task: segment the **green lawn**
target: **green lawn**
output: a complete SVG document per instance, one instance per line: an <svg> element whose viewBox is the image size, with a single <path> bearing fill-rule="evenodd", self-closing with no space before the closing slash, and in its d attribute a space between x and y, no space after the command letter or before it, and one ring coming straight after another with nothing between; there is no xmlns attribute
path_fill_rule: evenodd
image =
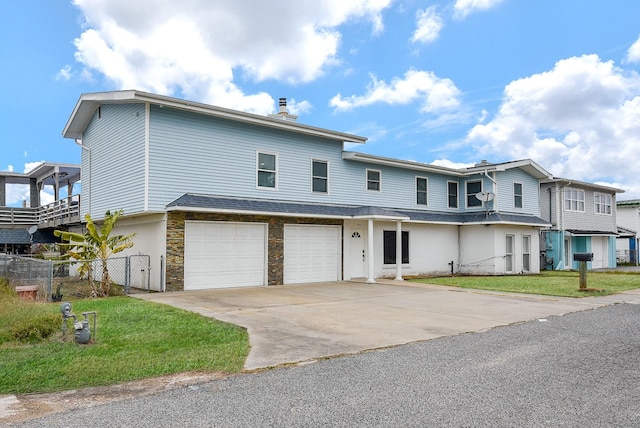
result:
<svg viewBox="0 0 640 428"><path fill-rule="evenodd" d="M579 290L579 272L569 271L545 271L538 275L498 276L464 276L423 278L411 280L415 282L445 285L467 288L508 292L573 297L600 296L614 294L626 290L640 288L640 274L636 273L612 272L587 272L587 288L598 290L585 292Z"/></svg>
<svg viewBox="0 0 640 428"><path fill-rule="evenodd" d="M202 371L237 372L241 370L249 350L248 334L242 328L178 309L129 297L114 297L73 301L72 312L82 318L81 313L87 311L97 311L97 325L95 342L84 345L74 343L71 322L65 338L61 334L62 318L59 314L60 303L25 303L8 293L3 293L0 286L0 325L5 327L0 328L0 394L48 392L120 383L144 378L189 371ZM15 340L11 333L16 325L24 325L34 320L51 319L55 315L56 332L46 339L26 342Z"/></svg>

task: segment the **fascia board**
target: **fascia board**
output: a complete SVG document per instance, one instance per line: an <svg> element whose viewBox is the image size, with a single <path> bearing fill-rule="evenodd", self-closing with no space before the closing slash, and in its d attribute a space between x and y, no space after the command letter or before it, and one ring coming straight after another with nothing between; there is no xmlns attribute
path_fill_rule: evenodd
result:
<svg viewBox="0 0 640 428"><path fill-rule="evenodd" d="M232 214L237 214L261 216L266 216L293 217L319 218L328 219L339 219L341 220L354 218L350 216L326 215L316 214L277 212L244 210L211 208L195 207L172 206L167 208L167 211L179 211L194 212L209 213Z"/></svg>
<svg viewBox="0 0 640 428"><path fill-rule="evenodd" d="M452 176L458 176L462 175L460 171L421 163L381 157L363 154L361 153L349 151L343 151L342 156L343 160L350 160L360 162L394 167L398 168L415 170L423 172L428 172Z"/></svg>
<svg viewBox="0 0 640 428"><path fill-rule="evenodd" d="M368 138L282 120L270 118L265 116L233 110L185 100L137 91L128 90L110 92L83 94L78 101L63 131L63 137L68 138L80 138L94 111L100 104L117 103L148 103L202 114L235 121L325 138L338 141L364 144Z"/></svg>

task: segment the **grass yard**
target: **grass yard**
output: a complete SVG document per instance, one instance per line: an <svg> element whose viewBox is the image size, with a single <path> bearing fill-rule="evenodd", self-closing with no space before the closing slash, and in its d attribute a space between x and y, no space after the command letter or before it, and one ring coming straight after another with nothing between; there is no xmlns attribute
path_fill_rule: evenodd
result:
<svg viewBox="0 0 640 428"><path fill-rule="evenodd" d="M72 301L72 312L82 319L82 312L97 311L97 324L95 342L84 345L74 343L71 319L65 338L61 333L62 320L59 303L40 303L22 302L9 286L0 284L0 344L0 394L51 392L91 386L109 385L163 375L191 371L214 371L231 373L241 371L249 350L248 334L242 328L178 309L129 297L114 297Z"/></svg>
<svg viewBox="0 0 640 428"><path fill-rule="evenodd" d="M601 296L615 294L621 291L640 288L640 274L625 272L587 272L587 287L597 291L579 291L579 271L545 271L538 275L498 276L465 276L422 278L411 280L416 282L495 291L571 297Z"/></svg>

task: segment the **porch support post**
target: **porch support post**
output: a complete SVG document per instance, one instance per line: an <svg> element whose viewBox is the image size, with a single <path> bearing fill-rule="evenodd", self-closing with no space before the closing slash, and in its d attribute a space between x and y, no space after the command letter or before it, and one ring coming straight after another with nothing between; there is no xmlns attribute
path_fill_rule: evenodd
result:
<svg viewBox="0 0 640 428"><path fill-rule="evenodd" d="M403 281L402 274L402 227L401 222L399 219L396 224L396 276L395 281Z"/></svg>
<svg viewBox="0 0 640 428"><path fill-rule="evenodd" d="M5 205L6 207L6 177L2 176L0 176L0 206L4 207Z"/></svg>
<svg viewBox="0 0 640 428"><path fill-rule="evenodd" d="M40 199L39 194L40 189L36 178L30 178L30 206L31 208L35 208L40 207Z"/></svg>
<svg viewBox="0 0 640 428"><path fill-rule="evenodd" d="M375 283L374 272L374 259L373 255L374 247L373 243L374 239L374 233L373 220L374 219L370 218L367 225L368 229L367 234L367 259L368 263L367 276L367 283Z"/></svg>

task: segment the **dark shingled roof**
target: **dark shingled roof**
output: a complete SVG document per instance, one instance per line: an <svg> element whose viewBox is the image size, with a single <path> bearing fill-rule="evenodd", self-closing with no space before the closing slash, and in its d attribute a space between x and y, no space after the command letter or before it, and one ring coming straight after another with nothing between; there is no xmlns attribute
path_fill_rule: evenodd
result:
<svg viewBox="0 0 640 428"><path fill-rule="evenodd" d="M42 243L53 243L58 241L54 236L51 230L37 230L33 236L33 241L31 241L31 237L26 228L16 228L14 229L0 228L0 244L19 244Z"/></svg>
<svg viewBox="0 0 640 428"><path fill-rule="evenodd" d="M404 218L411 221L458 224L469 223L512 223L525 224L533 226L546 226L547 222L535 216L525 214L485 212L467 213L454 213L430 211L408 210L363 206L303 203L275 200L239 198L208 195L199 195L187 193L169 204L166 208L183 209L196 209L235 212L270 213L276 215L305 215L349 218L370 216L396 218Z"/></svg>

